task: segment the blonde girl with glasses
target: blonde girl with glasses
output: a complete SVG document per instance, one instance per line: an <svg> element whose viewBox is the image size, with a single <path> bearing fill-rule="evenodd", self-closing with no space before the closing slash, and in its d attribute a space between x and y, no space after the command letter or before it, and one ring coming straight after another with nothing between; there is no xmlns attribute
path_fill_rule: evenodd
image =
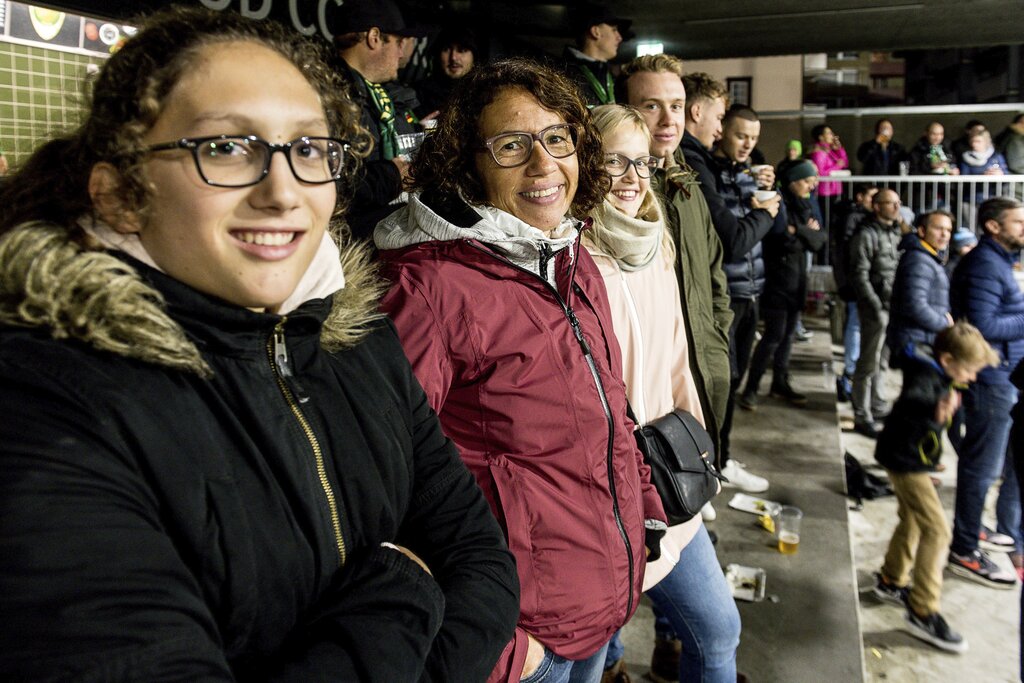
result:
<svg viewBox="0 0 1024 683"><path fill-rule="evenodd" d="M612 177L612 185L602 204L592 211L593 224L583 242L592 255L605 282L615 334L619 341L626 392L639 425L648 423L679 408L688 411L703 423L703 415L690 363L687 329L674 265L676 250L666 225L662 203L651 188L650 176L656 161L650 154L652 137L640 111L623 105L603 105L593 109L594 124L602 136L606 169ZM644 587L655 608L656 645L650 676L655 680L733 683L736 679L735 653L739 643L740 619L700 513L689 520L670 527L662 543L661 559L647 565ZM617 635L612 642L606 664L609 669L621 669L624 651Z"/></svg>

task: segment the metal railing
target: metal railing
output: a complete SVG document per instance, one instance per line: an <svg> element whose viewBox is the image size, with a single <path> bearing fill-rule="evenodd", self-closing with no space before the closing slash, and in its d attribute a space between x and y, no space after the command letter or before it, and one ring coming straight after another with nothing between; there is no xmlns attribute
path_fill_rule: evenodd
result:
<svg viewBox="0 0 1024 683"><path fill-rule="evenodd" d="M880 188L891 189L899 194L902 204L917 215L939 208L949 210L955 217L955 227L965 227L978 231L975 221L978 205L987 198L998 196L1024 198L1024 175L979 176L924 175L890 176L821 176L820 181L841 184L841 198L852 199L857 185L872 184ZM830 205L825 205L825 225L831 225Z"/></svg>

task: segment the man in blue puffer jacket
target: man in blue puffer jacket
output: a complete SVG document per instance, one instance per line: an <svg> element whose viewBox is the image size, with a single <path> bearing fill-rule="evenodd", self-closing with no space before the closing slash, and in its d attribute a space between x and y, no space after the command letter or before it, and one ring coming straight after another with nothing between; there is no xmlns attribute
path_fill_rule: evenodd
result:
<svg viewBox="0 0 1024 683"><path fill-rule="evenodd" d="M948 211L938 210L925 214L915 234L909 233L900 244L903 250L897 269L893 288L887 337L892 367L899 367L908 343L933 343L936 334L954 323L949 311L949 280L943 266L942 252L948 247L952 233L953 217Z"/></svg>
<svg viewBox="0 0 1024 683"><path fill-rule="evenodd" d="M1024 356L1024 296L1013 275L1013 265L1024 242L1024 205L1011 198L991 198L979 207L978 222L986 231L977 247L965 256L954 272L951 288L952 313L956 319L966 319L977 327L1000 356L1000 364L981 372L975 385L964 396L964 416L966 431L962 439L953 439L959 457L953 535L948 565L954 573L991 587L1012 588L1016 582L1015 574L1000 568L979 547L982 514L987 490L1001 473L1003 477L997 508L998 532L1015 538L1015 554L1021 554L1020 498L1013 466L1004 469L1011 418L1010 411L1017 399L1017 390L1009 380L1010 372Z"/></svg>

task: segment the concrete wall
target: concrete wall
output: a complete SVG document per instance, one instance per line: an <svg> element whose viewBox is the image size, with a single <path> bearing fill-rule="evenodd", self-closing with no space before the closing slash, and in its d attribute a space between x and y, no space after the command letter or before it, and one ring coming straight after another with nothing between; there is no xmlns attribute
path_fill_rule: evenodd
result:
<svg viewBox="0 0 1024 683"><path fill-rule="evenodd" d="M802 106L803 58L800 54L789 56L685 61L685 68L687 72L703 71L724 82L729 78L751 77L752 107L758 111L799 110Z"/></svg>

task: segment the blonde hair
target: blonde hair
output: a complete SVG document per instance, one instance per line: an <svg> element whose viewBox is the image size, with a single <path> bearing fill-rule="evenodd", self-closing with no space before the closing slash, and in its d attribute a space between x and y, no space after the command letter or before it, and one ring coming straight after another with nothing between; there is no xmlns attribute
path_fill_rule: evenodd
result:
<svg viewBox="0 0 1024 683"><path fill-rule="evenodd" d="M639 110L631 106L619 104L609 104L594 107L591 111L593 122L602 138L611 133L623 124L631 124L643 134L649 146L653 143L653 139L645 120Z"/></svg>
<svg viewBox="0 0 1024 683"><path fill-rule="evenodd" d="M624 81L634 74L647 72L654 73L673 73L682 78L684 71L682 60L672 55L658 54L656 55L646 55L635 58L623 66L621 72L621 77Z"/></svg>
<svg viewBox="0 0 1024 683"><path fill-rule="evenodd" d="M976 327L965 321L959 320L954 325L939 332L936 336L933 347L936 357L942 353L948 353L956 362L974 366L980 365L984 367L995 366L999 364L1000 360L999 356Z"/></svg>
<svg viewBox="0 0 1024 683"><path fill-rule="evenodd" d="M621 104L595 106L591 111L592 121L603 141L621 126L630 126L643 135L649 149L653 142L653 137L642 114L634 107ZM587 240L603 253L607 253L606 245L602 235L604 228L600 219L601 210L593 212L594 221L592 229L584 233ZM661 245L662 254L672 262L675 257L675 245L664 219L664 206L662 206L663 230ZM649 202L660 202L661 200L651 186L640 210L649 207Z"/></svg>

